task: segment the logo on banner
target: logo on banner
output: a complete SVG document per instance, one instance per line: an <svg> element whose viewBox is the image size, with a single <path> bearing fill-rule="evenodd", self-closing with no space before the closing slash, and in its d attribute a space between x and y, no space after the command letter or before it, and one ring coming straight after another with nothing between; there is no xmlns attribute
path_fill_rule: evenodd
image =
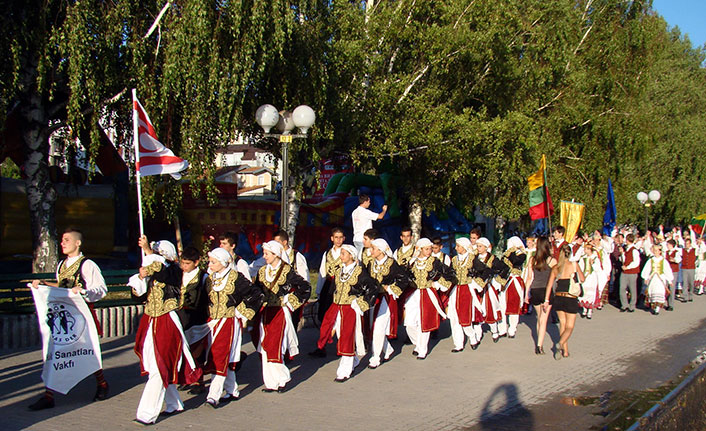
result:
<svg viewBox="0 0 706 431"><path fill-rule="evenodd" d="M75 342L80 339L86 327L85 320L79 310L69 303L61 302L49 302L46 317L47 326L50 328L52 339L56 345L67 345Z"/></svg>

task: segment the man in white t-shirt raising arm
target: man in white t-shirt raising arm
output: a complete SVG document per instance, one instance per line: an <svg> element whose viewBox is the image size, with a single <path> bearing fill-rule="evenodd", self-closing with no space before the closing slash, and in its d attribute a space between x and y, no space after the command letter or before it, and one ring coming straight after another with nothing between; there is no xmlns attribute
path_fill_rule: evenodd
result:
<svg viewBox="0 0 706 431"><path fill-rule="evenodd" d="M358 252L358 256L360 256L363 248L363 237L365 231L372 228L372 222L383 218L387 210L387 205L382 205L382 213L376 213L368 209L371 203L371 199L368 195L362 194L359 197L359 206L352 212L353 238L353 243Z"/></svg>

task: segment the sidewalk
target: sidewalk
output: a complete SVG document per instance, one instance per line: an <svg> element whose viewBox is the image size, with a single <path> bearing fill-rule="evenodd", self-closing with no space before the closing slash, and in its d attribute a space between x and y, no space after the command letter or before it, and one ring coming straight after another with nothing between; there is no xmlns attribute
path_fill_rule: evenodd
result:
<svg viewBox="0 0 706 431"><path fill-rule="evenodd" d="M314 348L317 331L305 328L300 335L301 355L290 365L293 380L285 394L261 392L262 382L258 355L250 353L238 376L242 399L214 410L204 405L205 395L181 394L186 406L185 412L175 416L161 418L152 429L207 429L245 428L272 430L288 428L373 430L380 429L408 430L473 429L544 430L587 429L601 420L594 407L565 406L557 401L566 396L598 395L607 390L652 387L670 379L706 346L704 325L706 297L697 297L694 303L678 303L675 311L653 316L646 312L622 313L611 307L595 313L593 320L578 319L570 344L571 358L555 361L550 353L551 340L559 339L557 325L551 325L545 344L546 356L535 356L533 349L534 316L523 316L516 338L492 343L488 332L477 352L468 348L461 353L453 354L448 325L443 323L438 340L425 361L417 361L411 354L412 346L401 346L401 339L394 343L397 353L391 361L374 370L365 368L368 359L364 359L351 380L342 384L333 382L337 361L334 346L329 346L327 359L314 359L304 353ZM104 373L111 386L111 399L97 403L90 402L96 388L91 376L65 396L57 396L56 408L32 413L26 409L41 393L41 350L0 355L0 411L4 429L69 430L138 429L132 421L144 383L132 345L133 337L103 340ZM253 345L247 342L243 350L252 353Z"/></svg>

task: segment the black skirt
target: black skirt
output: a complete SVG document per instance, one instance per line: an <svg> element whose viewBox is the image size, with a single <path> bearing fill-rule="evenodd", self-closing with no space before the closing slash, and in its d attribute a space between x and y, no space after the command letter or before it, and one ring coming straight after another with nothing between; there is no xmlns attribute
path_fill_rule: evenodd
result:
<svg viewBox="0 0 706 431"><path fill-rule="evenodd" d="M564 296L559 296L555 295L550 301L555 311L562 311L568 313L577 314L580 310L580 306L577 298L570 297Z"/></svg>

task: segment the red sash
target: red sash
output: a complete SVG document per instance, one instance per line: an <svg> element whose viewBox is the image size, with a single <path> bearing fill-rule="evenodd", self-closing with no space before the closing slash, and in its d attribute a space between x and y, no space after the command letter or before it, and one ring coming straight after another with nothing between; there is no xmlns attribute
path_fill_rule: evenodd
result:
<svg viewBox="0 0 706 431"><path fill-rule="evenodd" d="M241 323L234 317L222 318L225 320L217 336L213 339L204 368L204 373L215 374L225 376L229 365L229 359L233 341L233 337L235 329L235 325Z"/></svg>
<svg viewBox="0 0 706 431"><path fill-rule="evenodd" d="M192 369L186 360L182 360L183 367L178 369L179 360L183 357L182 344L182 335L168 313L158 317L142 316L136 336L134 351L140 359L141 375L147 375L144 366L144 360L142 353L148 328L151 321L155 357L164 388L171 384L191 384L197 382L201 376L200 368Z"/></svg>
<svg viewBox="0 0 706 431"><path fill-rule="evenodd" d="M430 332L438 329L440 325L440 316L429 295L435 295L440 304L440 300L436 290L432 288L420 289L420 316L422 332Z"/></svg>
<svg viewBox="0 0 706 431"><path fill-rule="evenodd" d="M317 345L318 349L323 349L325 345L333 341L333 332L339 311L341 315L340 328L340 332L338 335L337 350L338 356L353 356L355 353L355 328L357 315L350 305L346 305L332 304L327 311L321 324L320 329L320 336Z"/></svg>
<svg viewBox="0 0 706 431"><path fill-rule="evenodd" d="M267 353L268 362L279 363L283 363L282 354L282 344L285 332L286 320L284 310L280 307L264 307L261 313L261 319L264 331L264 336L261 345L262 349Z"/></svg>
<svg viewBox="0 0 706 431"><path fill-rule="evenodd" d="M467 284L456 286L456 312L461 326L466 327L472 325L472 315L471 311L472 303L472 294Z"/></svg>

